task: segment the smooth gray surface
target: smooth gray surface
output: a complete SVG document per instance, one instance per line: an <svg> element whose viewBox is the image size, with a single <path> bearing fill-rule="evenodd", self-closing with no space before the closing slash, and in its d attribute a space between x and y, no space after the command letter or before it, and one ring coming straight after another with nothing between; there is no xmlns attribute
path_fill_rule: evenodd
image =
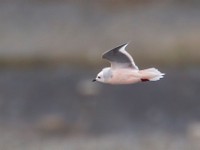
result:
<svg viewBox="0 0 200 150"><path fill-rule="evenodd" d="M0 75L0 118L1 122L19 123L20 122L36 122L44 116L54 115L54 114L62 118L66 122L70 124L86 124L86 128L95 132L127 130L135 127L154 128L178 129L183 130L190 122L199 121L200 107L199 94L200 82L200 70L195 69L179 70L171 70L159 69L166 73L165 79L155 82L141 83L130 85L122 85L118 86L106 85L98 83L93 83L92 80L97 71L78 69L75 70L63 67L55 69L41 69L19 70L1 70Z"/></svg>

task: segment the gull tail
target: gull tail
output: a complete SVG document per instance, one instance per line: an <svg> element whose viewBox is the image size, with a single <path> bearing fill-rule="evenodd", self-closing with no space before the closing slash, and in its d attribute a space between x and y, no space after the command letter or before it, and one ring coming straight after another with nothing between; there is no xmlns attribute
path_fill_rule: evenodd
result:
<svg viewBox="0 0 200 150"><path fill-rule="evenodd" d="M142 78L141 76L141 81L144 81L142 82L147 81L155 81L159 80L164 77L165 74L160 72L158 69L154 68L148 68L150 69L145 69L140 71Z"/></svg>

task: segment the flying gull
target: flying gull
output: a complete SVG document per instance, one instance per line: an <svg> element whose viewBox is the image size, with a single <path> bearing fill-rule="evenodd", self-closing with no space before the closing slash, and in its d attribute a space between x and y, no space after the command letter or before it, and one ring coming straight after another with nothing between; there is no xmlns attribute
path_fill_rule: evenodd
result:
<svg viewBox="0 0 200 150"><path fill-rule="evenodd" d="M156 81L164 77L165 74L158 71L159 70L155 68L151 68L140 70L139 69L135 63L132 57L125 49L128 44L129 43L126 43L104 53L103 52L102 58L107 60L110 62L111 66L109 67L103 68L101 72L95 77L97 78L93 80L93 82L96 81L104 83L113 84L131 84L139 82L154 81Z"/></svg>

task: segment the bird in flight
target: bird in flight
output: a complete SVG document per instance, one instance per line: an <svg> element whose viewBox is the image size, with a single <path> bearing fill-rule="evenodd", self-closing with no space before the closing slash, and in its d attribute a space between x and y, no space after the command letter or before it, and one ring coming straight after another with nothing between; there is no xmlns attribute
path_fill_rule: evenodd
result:
<svg viewBox="0 0 200 150"><path fill-rule="evenodd" d="M98 73L96 77L93 81L94 82L96 81L109 84L131 84L141 82L152 81L156 81L164 77L165 74L160 72L158 69L154 68L150 68L142 70L139 70L139 69L136 65L132 57L125 49L128 44L129 43L126 43L108 51L104 53L103 52L102 58L107 60L110 62L111 66L109 67L103 68L101 72Z"/></svg>

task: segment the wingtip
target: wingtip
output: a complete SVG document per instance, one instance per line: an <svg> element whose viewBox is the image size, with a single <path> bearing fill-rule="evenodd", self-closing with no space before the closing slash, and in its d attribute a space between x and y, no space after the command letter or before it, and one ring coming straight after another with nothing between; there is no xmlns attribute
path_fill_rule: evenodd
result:
<svg viewBox="0 0 200 150"><path fill-rule="evenodd" d="M125 48L130 42L124 43L124 44L122 44L114 48L114 49L119 49L124 47L125 50ZM107 59L105 58L105 55L107 52L111 51L111 50L107 51L102 54L102 57L103 59ZM112 50L113 50L113 49Z"/></svg>
<svg viewBox="0 0 200 150"><path fill-rule="evenodd" d="M125 46L126 48L127 44L128 46L130 42L129 42L122 44L121 47Z"/></svg>
<svg viewBox="0 0 200 150"><path fill-rule="evenodd" d="M129 43L130 42L126 43L125 43L117 47L115 47L119 49L124 48L125 49L128 45Z"/></svg>
<svg viewBox="0 0 200 150"><path fill-rule="evenodd" d="M129 41L124 44L128 45L133 41Z"/></svg>

